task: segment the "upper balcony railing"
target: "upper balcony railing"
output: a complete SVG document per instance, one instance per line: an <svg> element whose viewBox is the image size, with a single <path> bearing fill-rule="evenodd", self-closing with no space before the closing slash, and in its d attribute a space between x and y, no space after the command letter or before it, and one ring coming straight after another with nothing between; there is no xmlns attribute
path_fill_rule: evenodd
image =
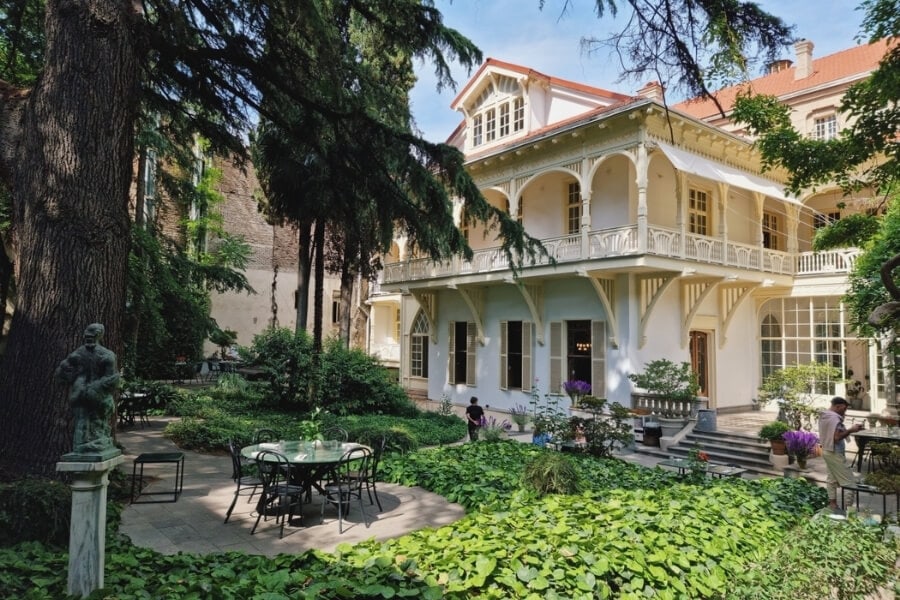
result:
<svg viewBox="0 0 900 600"><path fill-rule="evenodd" d="M700 235L683 233L675 229L652 226L648 228L645 253L693 262L718 265L781 275L804 276L848 273L859 253L858 249L847 249L819 252L805 252L794 254ZM541 240L547 252L559 264L586 260L621 257L641 254L637 224L622 227L593 231L588 234L586 254L582 248L582 235L576 234ZM445 261L435 262L429 259L417 259L385 265L382 280L385 284L509 270L509 260L499 247L475 251L471 262L455 257ZM532 263L526 262L525 267L549 264L548 259L541 257Z"/></svg>

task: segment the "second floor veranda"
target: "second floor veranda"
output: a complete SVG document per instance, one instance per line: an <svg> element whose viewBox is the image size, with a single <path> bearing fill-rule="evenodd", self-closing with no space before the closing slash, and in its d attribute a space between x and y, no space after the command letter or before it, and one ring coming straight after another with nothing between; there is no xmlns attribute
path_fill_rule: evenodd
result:
<svg viewBox="0 0 900 600"><path fill-rule="evenodd" d="M548 253L534 261L523 260L524 269L550 265L553 258L558 270L574 272L587 267L602 269L604 259L655 256L682 261L685 268L706 266L731 268L739 271L798 277L845 275L849 273L859 253L859 249L842 249L819 252L810 251L796 252L779 251L753 245L682 232L675 229L648 225L644 231L637 225L591 231L587 233L553 237L540 240ZM456 257L443 261L417 258L385 264L381 282L386 285L472 275L494 274L512 271L508 257L499 246L475 250L471 261ZM617 269L623 265L617 261Z"/></svg>

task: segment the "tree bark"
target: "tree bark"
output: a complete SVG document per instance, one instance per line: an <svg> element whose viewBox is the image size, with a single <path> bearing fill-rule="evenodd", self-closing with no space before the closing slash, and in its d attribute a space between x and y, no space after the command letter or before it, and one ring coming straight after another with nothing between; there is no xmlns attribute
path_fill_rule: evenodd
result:
<svg viewBox="0 0 900 600"><path fill-rule="evenodd" d="M313 255L311 230L312 226L308 221L302 220L299 225L299 242L297 300L297 314L295 332L306 330L308 322L309 300L309 289Z"/></svg>
<svg viewBox="0 0 900 600"><path fill-rule="evenodd" d="M346 347L350 348L351 312L354 283L357 273L353 267L352 262L345 257L340 278L340 338Z"/></svg>
<svg viewBox="0 0 900 600"><path fill-rule="evenodd" d="M139 60L135 32L137 17L132 3L119 0L48 0L46 7L46 49L44 70L25 101L17 122L6 127L1 146L6 149L3 171L9 175L17 242L15 261L17 294L7 350L0 363L0 467L12 474L52 474L61 455L72 448L72 416L65 386L53 379L54 368L80 343L85 326L96 321L106 325L104 345L121 354L122 329L129 236L128 194L132 169L135 113L138 97Z"/></svg>

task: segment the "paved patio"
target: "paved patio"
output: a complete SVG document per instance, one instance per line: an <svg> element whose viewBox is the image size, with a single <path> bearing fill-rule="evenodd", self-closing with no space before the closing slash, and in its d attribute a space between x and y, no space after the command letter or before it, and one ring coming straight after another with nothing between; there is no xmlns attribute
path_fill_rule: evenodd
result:
<svg viewBox="0 0 900 600"><path fill-rule="evenodd" d="M299 553L313 548L331 552L341 543L353 543L372 538L380 541L400 536L418 529L441 526L455 522L465 515L463 507L421 488L378 483L383 512L363 501L371 523L366 527L357 504L353 504L346 520L344 533L339 535L336 514L333 508L327 506L323 521L318 497L304 507L305 527L285 527L283 540L278 538L279 528L272 520L262 522L253 536L250 531L256 518L252 512L255 504L239 499L228 524L222 522L233 495L235 486L231 479L231 459L227 454L215 455L186 451L184 491L176 503L130 504L123 510L121 532L129 536L134 544L168 554L179 552L206 553L241 551L253 554L274 555L281 553ZM166 452L175 450L175 445L161 434L168 419L151 417L148 428L133 427L119 432L118 439L125 448L126 460L120 468L130 475L134 456L146 452ZM773 414L756 412L718 416L718 428L755 433L762 423L772 420ZM171 465L147 466L145 473L157 477L149 485L156 491L170 489L173 484L174 470ZM660 457L633 452L621 453L622 459L652 467L660 461ZM825 478L824 461L817 459L809 462L809 478L824 485ZM881 513L881 500L864 494L861 505L874 513ZM531 433L512 435L520 441L530 441ZM892 499L888 504L888 512L894 511Z"/></svg>

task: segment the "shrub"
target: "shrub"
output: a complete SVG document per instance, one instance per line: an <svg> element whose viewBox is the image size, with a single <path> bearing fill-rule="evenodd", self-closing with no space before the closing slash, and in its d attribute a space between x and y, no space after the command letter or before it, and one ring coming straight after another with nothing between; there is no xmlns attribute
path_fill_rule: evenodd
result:
<svg viewBox="0 0 900 600"><path fill-rule="evenodd" d="M10 546L25 541L36 541L52 546L65 547L68 543L71 509L71 492L68 486L58 481L38 478L28 478L0 484L0 547Z"/></svg>
<svg viewBox="0 0 900 600"><path fill-rule="evenodd" d="M773 421L762 426L757 436L762 440L768 441L781 440L784 433L792 430L788 424L782 421Z"/></svg>
<svg viewBox="0 0 900 600"><path fill-rule="evenodd" d="M839 379L841 375L840 370L827 363L797 364L775 370L765 378L759 392L760 404L765 405L773 401L778 401L785 419L792 429L811 428L812 420L818 413L818 409L813 405L816 395L829 393L829 383Z"/></svg>
<svg viewBox="0 0 900 600"><path fill-rule="evenodd" d="M285 328L270 328L255 336L249 351L252 363L263 370L262 380L268 384L268 392L276 405L283 408L292 407L306 412L312 408L308 394L313 375L312 364L312 340L308 333L302 330L295 333Z"/></svg>
<svg viewBox="0 0 900 600"><path fill-rule="evenodd" d="M339 339L328 339L322 358L319 392L321 406L337 415L358 414L386 414L402 416L414 416L418 411L415 406L408 398L405 392L386 368L375 358L358 349L347 349Z"/></svg>
<svg viewBox="0 0 900 600"><path fill-rule="evenodd" d="M537 456L526 464L523 473L523 480L526 484L540 495L553 494L573 494L579 492L581 488L580 476L573 462L566 455L555 452L545 452Z"/></svg>
<svg viewBox="0 0 900 600"><path fill-rule="evenodd" d="M585 439L587 452L598 457L610 456L616 448L629 444L633 441L633 429L630 411L618 403L612 403L607 410L607 400L588 396L582 399L582 407L593 413L593 417L586 419L575 417L571 419L573 427L582 433Z"/></svg>

